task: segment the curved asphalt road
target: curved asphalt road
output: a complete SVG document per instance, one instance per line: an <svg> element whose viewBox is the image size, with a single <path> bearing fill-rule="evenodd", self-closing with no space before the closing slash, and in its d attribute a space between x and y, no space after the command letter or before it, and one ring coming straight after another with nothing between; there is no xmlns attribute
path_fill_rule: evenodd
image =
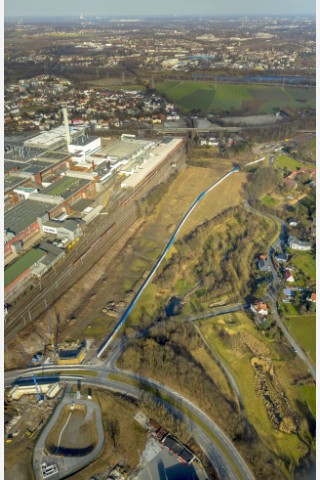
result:
<svg viewBox="0 0 320 480"><path fill-rule="evenodd" d="M56 408L36 442L33 453L33 469L36 480L42 480L43 478L41 470L41 465L44 461L48 463L54 462L58 468L58 473L52 475L49 479L56 480L64 478L77 471L83 468L94 460L100 453L104 444L104 431L100 408L94 402L82 399L74 399L70 394L68 390L57 408ZM82 457L66 457L62 455L45 454L45 445L47 437L57 421L62 410L66 405L70 405L73 400L78 404L85 405L87 408L86 418L91 418L95 411L96 427L98 438L97 443L92 452Z"/></svg>
<svg viewBox="0 0 320 480"><path fill-rule="evenodd" d="M5 385L9 385L13 383L18 376L22 377L27 374L40 372L47 374L54 371L62 371L66 373L60 374L60 381L68 383L75 383L79 378L88 385L97 386L122 393L131 395L137 398L141 397L145 390L128 384L125 380L135 380L167 396L175 403L175 407L158 397L165 405L168 408L186 419L200 446L206 454L218 473L221 479L226 480L254 480L254 477L239 453L232 443L218 426L202 411L187 399L180 394L156 381L137 374L120 371L125 381L113 380L107 377L107 372L102 364L101 367L85 365L78 365L76 370L84 370L84 375L80 375L68 374L68 370L74 370L76 366L52 366L38 367L17 371L5 372ZM85 371L94 371L98 376L86 376ZM210 434L195 421L194 418L201 422L210 433ZM236 465L237 473L232 465ZM33 378L29 377L31 381L33 385ZM220 448L222 444L224 451ZM231 457L233 464L229 461ZM181 410L177 405L182 406ZM187 413L191 411L191 416Z"/></svg>

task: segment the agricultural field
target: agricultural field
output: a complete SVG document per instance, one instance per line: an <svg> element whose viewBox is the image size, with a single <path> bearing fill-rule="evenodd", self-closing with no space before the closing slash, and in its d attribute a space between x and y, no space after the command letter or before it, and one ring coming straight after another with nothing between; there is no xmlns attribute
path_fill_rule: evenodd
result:
<svg viewBox="0 0 320 480"><path fill-rule="evenodd" d="M305 252L305 253L295 253L291 260L292 265L302 272L312 284L314 284L316 280L316 261L315 256L314 254Z"/></svg>
<svg viewBox="0 0 320 480"><path fill-rule="evenodd" d="M300 391L302 400L307 402L307 404L314 418L316 418L316 386L314 385L301 385L299 389Z"/></svg>
<svg viewBox="0 0 320 480"><path fill-rule="evenodd" d="M286 316L286 322L289 330L303 349L304 349L314 362L316 361L316 317L315 313L310 315L304 315Z"/></svg>
<svg viewBox="0 0 320 480"><path fill-rule="evenodd" d="M200 110L204 114L209 112L240 111L247 114L261 114L272 113L276 110L287 107L300 109L315 108L315 91L309 89L286 87L243 84L224 84L211 82L175 81L167 80L156 85L156 89L176 104L182 111L187 112L194 110Z"/></svg>
<svg viewBox="0 0 320 480"><path fill-rule="evenodd" d="M300 169L304 167L306 168L309 166L297 160L286 155L280 154L282 155L277 156L275 160L275 166L276 166L282 169L287 168L285 169L292 170L296 170L300 168Z"/></svg>

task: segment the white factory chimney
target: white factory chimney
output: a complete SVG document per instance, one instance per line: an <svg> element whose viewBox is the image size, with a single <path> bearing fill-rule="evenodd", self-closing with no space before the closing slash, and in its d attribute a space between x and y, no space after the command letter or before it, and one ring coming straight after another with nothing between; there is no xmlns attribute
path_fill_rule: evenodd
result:
<svg viewBox="0 0 320 480"><path fill-rule="evenodd" d="M66 140L67 146L70 145L71 141L70 136L69 124L68 117L68 113L66 108L63 108L62 110L63 114L65 129L66 136Z"/></svg>

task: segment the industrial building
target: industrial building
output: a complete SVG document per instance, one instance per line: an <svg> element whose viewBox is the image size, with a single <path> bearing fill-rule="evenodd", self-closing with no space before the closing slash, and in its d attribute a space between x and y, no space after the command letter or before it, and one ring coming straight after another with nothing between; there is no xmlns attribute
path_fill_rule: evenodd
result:
<svg viewBox="0 0 320 480"><path fill-rule="evenodd" d="M35 264L41 259L46 256L46 252L41 250L35 249L31 249L26 254L22 256L13 264L7 268L4 272L4 298L7 303L11 301L20 294L29 283L32 276L32 269Z"/></svg>
<svg viewBox="0 0 320 480"><path fill-rule="evenodd" d="M81 342L81 344L75 347L74 346L67 349L60 349L58 353L59 357L58 358L58 364L61 365L67 365L80 364L84 359L86 355L87 350L86 349L86 342L85 340Z"/></svg>
<svg viewBox="0 0 320 480"><path fill-rule="evenodd" d="M53 244L48 242L44 242L39 246L39 250L44 252L45 256L41 257L32 267L32 275L40 277L47 271L56 263L65 256L65 250L62 249Z"/></svg>
<svg viewBox="0 0 320 480"><path fill-rule="evenodd" d="M41 222L44 222L49 219L48 213L57 206L48 202L36 201L28 199L18 205L4 214L4 227L5 231L4 238L5 243L4 248L4 254L5 258L13 252L13 243L20 241L23 244L39 234L41 229Z"/></svg>
<svg viewBox="0 0 320 480"><path fill-rule="evenodd" d="M50 220L46 222L42 223L41 228L43 232L56 235L57 239L62 239L60 240L67 239L72 241L78 238L82 235L82 230L79 222L82 220L76 221L72 219L68 219L63 221L58 221Z"/></svg>
<svg viewBox="0 0 320 480"><path fill-rule="evenodd" d="M164 163L170 161L174 161L175 154L176 154L183 144L183 140L175 138L173 139L169 139L167 138L160 143L151 150L148 155L146 159L142 162L136 165L134 170L132 174L125 180L121 184L121 188L134 188L143 182ZM123 174L125 172L122 170Z"/></svg>
<svg viewBox="0 0 320 480"><path fill-rule="evenodd" d="M163 441L164 446L167 448L176 455L177 455L180 461L187 464L190 464L195 458L194 454L186 447L180 443L177 439L170 434L168 434Z"/></svg>
<svg viewBox="0 0 320 480"><path fill-rule="evenodd" d="M121 187L129 192L117 193L121 199L120 207L124 208L135 196L147 195L148 190L167 178L184 156L184 140L175 138L165 138L155 141L137 139L134 135L123 134L119 139L104 139L88 136L85 127L69 127L66 110L64 111L65 121L63 125L50 131L25 139L16 139L7 145L5 164L5 184L4 249L5 265L9 265L19 256L25 260L25 251L36 243L50 239L45 250L38 249L41 255L23 269L6 285L6 298L10 300L20 294L22 289L32 282L32 276L40 277L65 254L64 249L70 249L80 238L86 225L99 215L104 206L101 196L96 202L97 195L118 184L116 180L123 177ZM61 253L50 248L51 242L63 252ZM8 269L7 278L11 275L12 270ZM25 261L18 265L25 265Z"/></svg>
<svg viewBox="0 0 320 480"><path fill-rule="evenodd" d="M13 252L13 243L20 241L23 243L30 240L42 231L42 225L51 219L57 218L62 214L70 214L72 204L84 198L93 198L96 190L94 181L69 176L65 176L57 182L49 186L40 193L36 193L30 194L28 199L18 205L5 213L4 219L5 237L5 258Z"/></svg>
<svg viewBox="0 0 320 480"><path fill-rule="evenodd" d="M41 382L41 379L38 379L35 386L33 379L30 380L24 385L14 385L12 389L10 390L9 395L10 399L18 400L24 395L37 395L39 391L41 394L45 394L47 398L53 398L61 391L61 387L59 383L45 383Z"/></svg>
<svg viewBox="0 0 320 480"><path fill-rule="evenodd" d="M49 131L43 132L29 139L24 141L24 146L31 148L37 148L46 150L51 149L55 149L66 144L67 139L66 134L65 126L62 125ZM69 130L70 130L70 135L71 141L76 139L80 136L85 134L85 127L76 127L72 126Z"/></svg>

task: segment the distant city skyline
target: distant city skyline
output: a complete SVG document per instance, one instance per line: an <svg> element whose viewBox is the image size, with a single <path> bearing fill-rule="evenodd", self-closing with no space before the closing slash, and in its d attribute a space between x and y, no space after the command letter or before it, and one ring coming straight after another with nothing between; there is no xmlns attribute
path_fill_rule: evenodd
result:
<svg viewBox="0 0 320 480"><path fill-rule="evenodd" d="M203 15L217 16L224 15L310 15L316 15L316 0L227 0L223 2L216 0L199 0L195 2L188 0L164 0L154 3L149 0L66 0L4 0L4 17L69 16L108 16L161 16L173 15L180 16L193 15L199 17Z"/></svg>

